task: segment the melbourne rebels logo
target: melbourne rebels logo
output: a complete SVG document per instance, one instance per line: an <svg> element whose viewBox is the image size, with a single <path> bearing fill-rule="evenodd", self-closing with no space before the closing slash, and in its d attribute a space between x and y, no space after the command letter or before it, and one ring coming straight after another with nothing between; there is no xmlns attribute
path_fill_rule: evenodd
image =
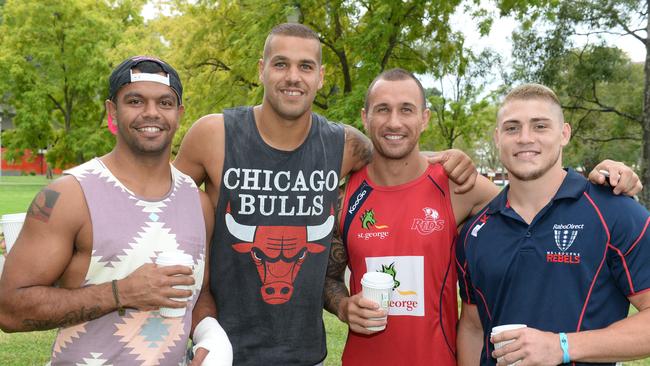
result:
<svg viewBox="0 0 650 366"><path fill-rule="evenodd" d="M568 264L579 264L581 261L581 254L575 250L570 252L567 251L574 243L577 237L584 228L584 224L554 224L553 228L555 244L561 251L547 251L546 258L547 263Z"/></svg>
<svg viewBox="0 0 650 366"><path fill-rule="evenodd" d="M553 226L554 232L554 236L555 242L558 248L563 252L569 249L574 242L580 230L584 229L584 224L556 224Z"/></svg>

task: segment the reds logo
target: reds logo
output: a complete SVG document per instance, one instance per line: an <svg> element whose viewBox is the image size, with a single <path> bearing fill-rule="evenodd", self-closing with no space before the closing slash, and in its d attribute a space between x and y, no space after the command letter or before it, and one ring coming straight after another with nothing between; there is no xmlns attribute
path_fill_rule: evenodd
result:
<svg viewBox="0 0 650 366"><path fill-rule="evenodd" d="M250 253L252 259L255 264L262 283L261 294L264 301L269 304L282 304L290 300L294 289L293 283L308 253L319 253L325 250L325 246L313 242L323 239L333 230L334 216L330 215L323 224L312 226L261 226L244 225L237 222L228 211L225 218L226 225L230 233L243 242L232 245L233 249L240 253Z"/></svg>
<svg viewBox="0 0 650 366"><path fill-rule="evenodd" d="M439 213L434 209L427 207L421 209L424 211L425 217L424 219L415 218L413 221L411 229L416 230L422 235L426 235L430 234L434 231L439 231L443 230L445 221L443 219L439 219Z"/></svg>

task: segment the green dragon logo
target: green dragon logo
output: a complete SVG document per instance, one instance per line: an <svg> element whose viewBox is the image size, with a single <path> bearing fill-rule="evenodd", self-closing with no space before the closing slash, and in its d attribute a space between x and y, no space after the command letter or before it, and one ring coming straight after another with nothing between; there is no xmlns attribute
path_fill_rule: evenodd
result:
<svg viewBox="0 0 650 366"><path fill-rule="evenodd" d="M371 225L374 226L376 222L374 215L374 213L372 209L368 209L370 210L365 210L361 216L360 219L362 223L362 228L365 229L369 229Z"/></svg>
<svg viewBox="0 0 650 366"><path fill-rule="evenodd" d="M395 261L388 266L382 264L382 267L380 271L377 272L380 272L385 273L391 275L393 279L394 283L393 289L397 289L400 285L400 281L396 280L396 276Z"/></svg>

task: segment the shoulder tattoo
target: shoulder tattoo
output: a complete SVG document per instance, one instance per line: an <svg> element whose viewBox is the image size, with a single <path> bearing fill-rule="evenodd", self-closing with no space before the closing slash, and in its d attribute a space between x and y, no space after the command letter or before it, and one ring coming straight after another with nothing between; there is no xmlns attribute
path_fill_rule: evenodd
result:
<svg viewBox="0 0 650 366"><path fill-rule="evenodd" d="M346 125L345 130L345 144L350 150L355 160L361 161L365 164L369 163L371 159L372 153L372 144L368 138L363 134L355 128Z"/></svg>
<svg viewBox="0 0 650 366"><path fill-rule="evenodd" d="M36 196L30 205L27 215L43 222L48 222L54 207L57 201L60 194L59 192L53 190L46 188L39 192Z"/></svg>

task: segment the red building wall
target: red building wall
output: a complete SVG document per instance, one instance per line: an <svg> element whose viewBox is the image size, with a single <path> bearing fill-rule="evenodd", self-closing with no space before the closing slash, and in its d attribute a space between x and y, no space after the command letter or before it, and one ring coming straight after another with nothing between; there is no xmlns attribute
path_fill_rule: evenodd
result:
<svg viewBox="0 0 650 366"><path fill-rule="evenodd" d="M11 162L6 161L5 154L6 149L2 147L2 159L0 162L3 175L20 175L34 173L32 174L45 175L47 171L47 163L45 160L44 155L40 154L35 154L30 150L24 150L24 154L21 159ZM53 174L61 174L61 169L54 169Z"/></svg>

